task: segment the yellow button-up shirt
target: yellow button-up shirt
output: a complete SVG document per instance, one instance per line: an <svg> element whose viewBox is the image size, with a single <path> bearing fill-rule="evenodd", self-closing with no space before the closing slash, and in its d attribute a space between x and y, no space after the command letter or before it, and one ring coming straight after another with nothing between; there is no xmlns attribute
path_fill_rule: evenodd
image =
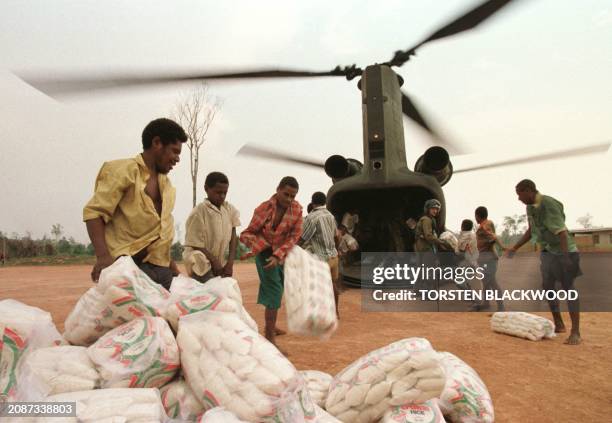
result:
<svg viewBox="0 0 612 423"><path fill-rule="evenodd" d="M105 223L105 240L111 256L115 258L124 255L134 255L147 247L147 253L143 260L159 266L170 266L170 249L174 235L174 223L172 213L175 202L175 189L165 174L158 174L158 181L162 202L161 217L157 212L152 199L144 192L150 173L140 153L135 158L110 161L103 164L96 179L94 195L84 207L83 216L84 221L102 218Z"/></svg>

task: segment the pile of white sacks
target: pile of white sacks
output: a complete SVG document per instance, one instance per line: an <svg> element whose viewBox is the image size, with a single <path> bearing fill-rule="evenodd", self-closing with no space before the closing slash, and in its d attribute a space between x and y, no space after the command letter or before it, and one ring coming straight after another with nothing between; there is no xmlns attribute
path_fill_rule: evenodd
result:
<svg viewBox="0 0 612 423"><path fill-rule="evenodd" d="M424 338L408 338L368 353L334 376L313 370L299 372L277 349L258 333L257 326L242 304L242 297L237 282L230 278L216 278L203 285L186 277L176 277L169 292L154 283L128 258L121 258L102 272L100 282L84 294L66 320L63 338L56 330L49 313L13 300L0 300L0 393L15 401L76 402L76 417L58 418L34 418L20 421L39 422L298 422L443 422L445 414L452 422L493 422L493 409L489 393L477 374L467 365L450 353L437 353ZM335 310L323 298L326 307L308 311L295 309L309 324L294 318L300 333L326 337L336 329ZM311 295L322 295L311 287L305 290L302 307L308 307ZM330 279L323 278L327 292L333 298Z"/></svg>
<svg viewBox="0 0 612 423"><path fill-rule="evenodd" d="M544 338L553 338L555 335L555 327L553 322L543 317L524 312L497 312L493 314L490 322L491 328L493 331L523 338L534 341L538 341Z"/></svg>

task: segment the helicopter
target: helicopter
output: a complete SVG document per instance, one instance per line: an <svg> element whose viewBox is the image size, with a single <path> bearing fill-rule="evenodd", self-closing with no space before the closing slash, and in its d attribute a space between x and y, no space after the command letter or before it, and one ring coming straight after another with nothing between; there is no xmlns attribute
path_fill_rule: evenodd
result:
<svg viewBox="0 0 612 423"><path fill-rule="evenodd" d="M249 145L245 146L239 153L323 168L333 183L327 195L328 209L339 219L348 211L357 211L361 233L361 251L405 251L407 247L400 233L407 218L417 219L422 214L424 201L434 198L441 202L442 208L438 218L439 230L444 229L446 208L442 187L449 182L454 173L567 156L607 151L609 144L605 144L488 164L483 166L454 170L449 153L460 152L459 147L443 139L418 109L408 94L402 90L403 79L393 70L402 66L414 57L417 50L425 44L475 28L516 0L488 0L458 16L406 50L397 51L390 60L373 64L362 69L354 65L342 67L338 66L329 71L317 72L283 69L258 69L245 71L204 74L164 74L145 76L121 75L87 78L77 77L57 78L21 77L24 81L41 91L55 97L100 89L185 81L245 79L342 77L350 81L359 77L358 87L361 92L363 127L363 160L359 160L332 154L325 162L297 157L292 154L284 154ZM436 144L419 157L412 169L408 167L403 127L403 116L409 118L432 136ZM360 264L343 268L344 281L357 283L360 278Z"/></svg>

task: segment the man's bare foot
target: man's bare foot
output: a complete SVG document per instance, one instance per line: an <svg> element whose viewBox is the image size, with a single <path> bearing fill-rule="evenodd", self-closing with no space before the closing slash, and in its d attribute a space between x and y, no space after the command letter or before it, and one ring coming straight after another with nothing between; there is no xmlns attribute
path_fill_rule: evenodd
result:
<svg viewBox="0 0 612 423"><path fill-rule="evenodd" d="M286 335L286 332L284 330L277 328L275 328L275 335L278 336Z"/></svg>
<svg viewBox="0 0 612 423"><path fill-rule="evenodd" d="M555 333L565 333L566 331L566 329L564 323L562 322L559 323L555 322Z"/></svg>
<svg viewBox="0 0 612 423"><path fill-rule="evenodd" d="M568 337L564 343L568 345L577 345L581 343L581 337L579 333L574 333L572 332L569 337Z"/></svg>

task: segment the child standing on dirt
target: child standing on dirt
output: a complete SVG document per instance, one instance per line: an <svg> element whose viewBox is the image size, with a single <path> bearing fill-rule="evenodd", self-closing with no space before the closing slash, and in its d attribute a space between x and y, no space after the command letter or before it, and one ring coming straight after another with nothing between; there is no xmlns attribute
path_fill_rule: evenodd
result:
<svg viewBox="0 0 612 423"><path fill-rule="evenodd" d="M237 247L236 227L240 226L239 213L235 207L225 200L229 186L228 176L220 172L212 172L206 176L204 187L207 198L193 209L186 223L185 249L183 257L189 276L203 283L216 276L229 277L233 276L233 265ZM226 260L225 251L229 252Z"/></svg>
<svg viewBox="0 0 612 423"><path fill-rule="evenodd" d="M468 219L462 220L461 228L461 232L458 238L458 252L463 254L463 260L461 264L464 266L477 267L478 263L478 251L476 235L473 230L473 222Z"/></svg>

